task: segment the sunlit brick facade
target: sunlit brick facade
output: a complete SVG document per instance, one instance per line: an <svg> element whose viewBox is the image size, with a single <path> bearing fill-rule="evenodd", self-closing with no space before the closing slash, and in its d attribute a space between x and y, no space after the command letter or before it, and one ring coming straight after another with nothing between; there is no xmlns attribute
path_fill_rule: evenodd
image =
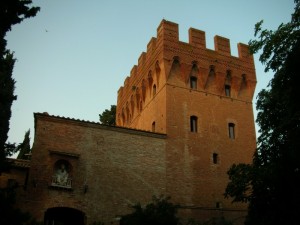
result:
<svg viewBox="0 0 300 225"><path fill-rule="evenodd" d="M181 205L179 213L183 218L193 218L204 221L214 217L224 217L239 224L243 221L247 206L240 204L232 204L230 199L224 199L223 195L228 181L227 171L233 163L250 163L256 146L252 100L256 84L256 77L253 56L249 54L248 45L238 44L238 57L232 56L228 39L218 36L214 38L215 50L206 49L205 32L193 28L189 29L189 43L179 41L178 24L163 20L157 29L157 37L151 39L147 46L147 51L142 53L138 60L138 65L134 66L118 92L116 120L118 126L112 127L89 122L35 113L35 134L32 157L26 187L22 192L20 207L29 211L39 220L45 220L45 224L60 220L64 213L77 215L79 224L89 224L95 221L117 224L120 215L130 212L128 205L138 202L147 203L153 195L171 195L172 201ZM66 177L56 175L62 165L67 173Z"/></svg>

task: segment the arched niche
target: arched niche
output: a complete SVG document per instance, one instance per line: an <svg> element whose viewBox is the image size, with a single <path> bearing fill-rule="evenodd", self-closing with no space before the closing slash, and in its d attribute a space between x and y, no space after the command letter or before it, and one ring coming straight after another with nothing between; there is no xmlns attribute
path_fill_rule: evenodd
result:
<svg viewBox="0 0 300 225"><path fill-rule="evenodd" d="M53 171L52 178L51 186L61 187L66 188L72 188L72 182L73 168L71 164L68 160L62 159L56 161L53 167Z"/></svg>

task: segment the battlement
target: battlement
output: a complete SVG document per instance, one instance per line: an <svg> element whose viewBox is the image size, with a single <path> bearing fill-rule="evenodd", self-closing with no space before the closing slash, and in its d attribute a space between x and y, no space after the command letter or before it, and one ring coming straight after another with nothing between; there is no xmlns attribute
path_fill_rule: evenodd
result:
<svg viewBox="0 0 300 225"><path fill-rule="evenodd" d="M128 77L126 79L124 83L124 87L128 85L132 85L133 80L139 79L137 76L141 76L142 71L150 67L149 62L154 54L157 48L163 49L162 44L168 43L172 43L173 47L177 43L182 45L183 43L186 49L191 49L195 48L198 49L207 50L211 52L215 52L217 54L229 57L233 57L233 59L239 59L245 61L250 64L254 65L253 55L250 54L248 45L240 43L239 42L237 46L238 50L238 57L232 56L231 55L230 39L216 35L214 38L214 50L208 49L206 47L206 36L204 31L193 28L189 28L188 32L189 34L189 39L188 43L186 43L179 41L179 28L178 24L167 20L162 20L160 24L157 29L157 37L152 37L147 45L147 52L142 52L138 59L138 65L134 65L130 73L130 79L132 82L129 82ZM124 92L120 89L119 94ZM123 87L119 88L123 90Z"/></svg>
<svg viewBox="0 0 300 225"><path fill-rule="evenodd" d="M135 118L163 87L166 83L186 88L190 88L188 83L192 74L197 80L198 91L224 96L224 84L231 85L233 98L245 101L252 101L256 80L253 55L250 54L249 48L246 44L238 43L238 56L231 56L230 39L217 35L214 38L214 50L206 48L206 36L204 31L193 28L189 28L188 33L188 43L179 40L179 28L178 24L163 19L157 29L157 36L151 38L147 45L147 50L140 55L137 61L138 63L132 67L130 74L124 81L124 85L118 90L118 100L117 113L121 120L129 122ZM212 73L211 68L214 68L214 76L210 76Z"/></svg>
<svg viewBox="0 0 300 225"><path fill-rule="evenodd" d="M179 41L179 33L178 24L166 20L162 20L158 28L157 29L157 39L162 39L166 41L177 42ZM190 28L189 31L189 42L188 44L194 47L202 48L206 49L206 39L205 32L194 28ZM223 37L216 35L214 38L214 50L219 53L224 55L231 56L230 40L224 37ZM250 60L253 60L253 56L250 54L248 46L244 44L238 43L238 58Z"/></svg>

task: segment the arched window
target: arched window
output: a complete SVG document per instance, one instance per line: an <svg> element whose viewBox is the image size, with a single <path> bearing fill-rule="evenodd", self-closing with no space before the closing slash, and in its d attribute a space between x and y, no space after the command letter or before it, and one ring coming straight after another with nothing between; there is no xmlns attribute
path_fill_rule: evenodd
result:
<svg viewBox="0 0 300 225"><path fill-rule="evenodd" d="M193 64L190 74L190 88L193 89L197 89L197 78L199 74L199 70L197 66L197 62L195 61L192 62Z"/></svg>
<svg viewBox="0 0 300 225"><path fill-rule="evenodd" d="M156 94L156 85L154 83L153 88L153 98Z"/></svg>
<svg viewBox="0 0 300 225"><path fill-rule="evenodd" d="M190 88L193 89L197 89L197 77L191 76L190 79Z"/></svg>
<svg viewBox="0 0 300 225"><path fill-rule="evenodd" d="M229 123L228 126L229 138L231 139L235 139L235 124L233 123Z"/></svg>
<svg viewBox="0 0 300 225"><path fill-rule="evenodd" d="M55 163L54 168L54 170L53 174L52 181L51 185L53 186L65 188L72 188L72 181L71 176L72 168L70 163L66 160L59 160Z"/></svg>
<svg viewBox="0 0 300 225"><path fill-rule="evenodd" d="M231 86L229 85L225 85L225 95L228 97L232 96L231 95Z"/></svg>
<svg viewBox="0 0 300 225"><path fill-rule="evenodd" d="M246 74L242 74L242 80L245 81L247 80L247 78Z"/></svg>
<svg viewBox="0 0 300 225"><path fill-rule="evenodd" d="M218 164L219 158L217 153L213 153L213 164Z"/></svg>
<svg viewBox="0 0 300 225"><path fill-rule="evenodd" d="M155 120L152 124L152 132L155 132L155 127L156 129L155 124L156 126L155 122Z"/></svg>
<svg viewBox="0 0 300 225"><path fill-rule="evenodd" d="M195 116L191 116L190 119L190 131L193 132L197 132L197 122L198 118Z"/></svg>
<svg viewBox="0 0 300 225"><path fill-rule="evenodd" d="M125 125L126 120L125 122L125 116L124 109L122 109L122 116L121 114L122 121L122 125Z"/></svg>
<svg viewBox="0 0 300 225"><path fill-rule="evenodd" d="M214 76L215 74L215 66L214 65L210 65L209 77L210 76Z"/></svg>
<svg viewBox="0 0 300 225"><path fill-rule="evenodd" d="M143 103L144 102L140 101L140 113L142 111L143 107Z"/></svg>

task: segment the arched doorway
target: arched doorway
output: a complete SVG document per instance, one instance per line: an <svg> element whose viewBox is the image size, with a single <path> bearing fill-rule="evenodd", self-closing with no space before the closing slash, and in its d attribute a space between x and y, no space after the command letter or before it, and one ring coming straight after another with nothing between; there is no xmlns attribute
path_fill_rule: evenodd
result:
<svg viewBox="0 0 300 225"><path fill-rule="evenodd" d="M76 209L65 207L56 207L54 208L49 208L45 213L44 220L44 224L47 225L85 225L85 214L81 211Z"/></svg>

